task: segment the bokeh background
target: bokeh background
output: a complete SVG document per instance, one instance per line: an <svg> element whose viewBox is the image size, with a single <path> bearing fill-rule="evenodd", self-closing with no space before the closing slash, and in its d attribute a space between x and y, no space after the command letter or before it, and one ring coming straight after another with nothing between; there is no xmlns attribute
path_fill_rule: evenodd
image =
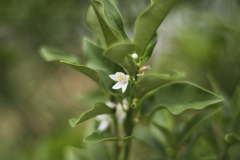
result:
<svg viewBox="0 0 240 160"><path fill-rule="evenodd" d="M4 160L66 160L65 147L69 145L85 148L86 144L82 140L92 128L91 121L79 125L72 129L68 123L68 118L77 117L90 108L95 101L105 101L104 95L98 86L83 75L57 62L46 63L39 54L39 48L43 45L58 47L84 60L82 52L82 37L88 37L93 40L93 34L85 23L85 14L89 5L86 0L0 0L0 7L0 157ZM193 82L211 91L211 85L209 78L215 80L221 88L225 98L230 100L237 85L240 81L240 0L179 0L162 24L159 30L160 36L152 58L148 63L154 72L163 73L169 73L173 68L186 73L186 80ZM114 0L122 14L128 35L132 38L134 33L134 22L139 14L150 5L150 0Z"/></svg>

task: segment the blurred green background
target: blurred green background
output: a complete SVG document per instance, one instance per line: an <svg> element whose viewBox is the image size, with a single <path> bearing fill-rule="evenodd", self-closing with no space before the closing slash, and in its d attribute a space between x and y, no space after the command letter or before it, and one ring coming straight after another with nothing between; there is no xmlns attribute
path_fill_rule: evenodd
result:
<svg viewBox="0 0 240 160"><path fill-rule="evenodd" d="M82 140L92 129L91 121L80 125L73 129L68 123L68 118L77 117L82 113L92 107L93 103L98 99L104 102L104 98L98 96L99 87L86 77L56 62L50 63L45 63L38 53L39 48L43 45L58 47L84 60L82 53L81 42L82 38L87 36L93 39L93 34L85 23L85 14L90 4L85 0L1 0L0 5L0 157L4 160L24 160L28 159L35 160L59 160L64 159L64 146L71 145L78 147L86 147ZM236 87L240 80L240 0L179 0L160 27L161 34L154 52L153 56L148 63L154 72L163 73L168 73L174 68L187 74L185 79L195 83L211 91L211 84L208 78L214 79L221 88L221 94L227 99L231 98ZM125 22L128 35L132 38L134 31L134 22L139 14L150 5L150 0L120 0L116 1ZM88 95L95 92L94 99L89 100Z"/></svg>

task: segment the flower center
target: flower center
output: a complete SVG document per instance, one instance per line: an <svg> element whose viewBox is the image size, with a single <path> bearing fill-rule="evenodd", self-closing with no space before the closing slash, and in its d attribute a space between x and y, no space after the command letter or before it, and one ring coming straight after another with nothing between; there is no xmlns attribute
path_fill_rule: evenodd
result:
<svg viewBox="0 0 240 160"><path fill-rule="evenodd" d="M126 82L126 76L119 75L118 78L118 82Z"/></svg>

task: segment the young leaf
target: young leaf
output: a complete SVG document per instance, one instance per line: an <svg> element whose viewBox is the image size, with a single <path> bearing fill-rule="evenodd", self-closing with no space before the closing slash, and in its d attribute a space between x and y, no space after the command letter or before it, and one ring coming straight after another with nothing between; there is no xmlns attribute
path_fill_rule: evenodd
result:
<svg viewBox="0 0 240 160"><path fill-rule="evenodd" d="M117 99L119 99L119 101L122 101L123 97L128 97L130 95L131 87L130 85L128 86L126 91L122 95L121 91L112 90L112 86L114 85L114 82L112 81L107 73L101 70L95 70L83 65L78 65L71 63L63 61L62 62L77 70L90 78L96 82L108 93L112 95L116 96Z"/></svg>
<svg viewBox="0 0 240 160"><path fill-rule="evenodd" d="M240 143L240 135L239 137L236 133L232 132L234 133L230 133L225 136L225 141L226 139L227 143L232 144L236 143Z"/></svg>
<svg viewBox="0 0 240 160"><path fill-rule="evenodd" d="M135 25L134 44L136 44L136 50L139 56L143 56L144 53L150 41L156 32L159 26L165 18L170 10L173 6L176 1L177 0L155 0L151 6L145 11L140 15L136 21Z"/></svg>
<svg viewBox="0 0 240 160"><path fill-rule="evenodd" d="M129 73L127 74L133 75L135 74L137 70L135 65L132 59L129 55L135 51L135 45L130 43L121 43L123 44L118 44L113 46L107 50L105 51L104 56L108 58L112 61L121 66Z"/></svg>
<svg viewBox="0 0 240 160"><path fill-rule="evenodd" d="M184 77L184 74L176 71L173 71L169 74L171 75L164 74L160 75L154 74L150 74L143 76L140 80L135 83L133 90L133 95L134 97L139 99L148 92L159 87L168 81L175 80Z"/></svg>
<svg viewBox="0 0 240 160"><path fill-rule="evenodd" d="M196 132L197 129L209 119L216 113L221 109L219 108L212 108L203 112L196 115L195 115L182 126L176 133L176 141L179 145L185 141L190 137L192 133Z"/></svg>
<svg viewBox="0 0 240 160"><path fill-rule="evenodd" d="M79 123L83 122L89 119L96 117L97 115L106 114L111 114L113 113L112 109L108 107L105 103L100 102L96 102L98 103L95 103L93 108L91 110L84 113L78 118L74 118L70 119L69 120L71 126L74 127Z"/></svg>
<svg viewBox="0 0 240 160"><path fill-rule="evenodd" d="M116 136L111 134L103 133L93 132L95 133L93 133L87 137L85 138L84 139L85 142L99 142L108 141L112 141L127 140L132 138L135 136L130 136L122 138Z"/></svg>
<svg viewBox="0 0 240 160"><path fill-rule="evenodd" d="M92 5L98 17L99 21L101 24L103 32L104 32L105 28L106 28L112 32L118 40L119 41L125 40L129 41L129 39L125 32L124 28L124 24L121 16L117 8L108 0L89 0L89 1ZM107 35L106 33L105 36Z"/></svg>
<svg viewBox="0 0 240 160"><path fill-rule="evenodd" d="M188 82L174 82L176 83L171 83L163 86L159 88L150 94L146 95L145 97L141 99L137 107L140 108L142 107L142 111L141 109L142 114L150 114L155 111L163 108L167 108L171 113L175 114L179 114L188 109L202 109L209 105L217 103L222 101L224 100L220 97L198 86Z"/></svg>
<svg viewBox="0 0 240 160"><path fill-rule="evenodd" d="M41 47L40 52L40 54L45 61L53 61L60 60L58 61L64 60L62 61L67 61L78 64L81 64L80 60L78 58L63 51L55 48L45 47Z"/></svg>
<svg viewBox="0 0 240 160"><path fill-rule="evenodd" d="M143 63L145 63L151 56L156 44L158 40L158 35L156 32L150 41L143 55Z"/></svg>

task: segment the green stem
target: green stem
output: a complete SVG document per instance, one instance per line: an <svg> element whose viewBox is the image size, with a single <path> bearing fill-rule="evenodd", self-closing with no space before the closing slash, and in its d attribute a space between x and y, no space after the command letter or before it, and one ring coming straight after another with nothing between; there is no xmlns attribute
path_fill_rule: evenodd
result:
<svg viewBox="0 0 240 160"><path fill-rule="evenodd" d="M113 115L112 117L114 125L113 128L114 126L114 135L118 136L118 125L116 117L116 115ZM116 156L115 159L118 160L118 158L120 151L118 143L118 141L116 141L114 145L115 145L115 153L116 151L115 156Z"/></svg>

